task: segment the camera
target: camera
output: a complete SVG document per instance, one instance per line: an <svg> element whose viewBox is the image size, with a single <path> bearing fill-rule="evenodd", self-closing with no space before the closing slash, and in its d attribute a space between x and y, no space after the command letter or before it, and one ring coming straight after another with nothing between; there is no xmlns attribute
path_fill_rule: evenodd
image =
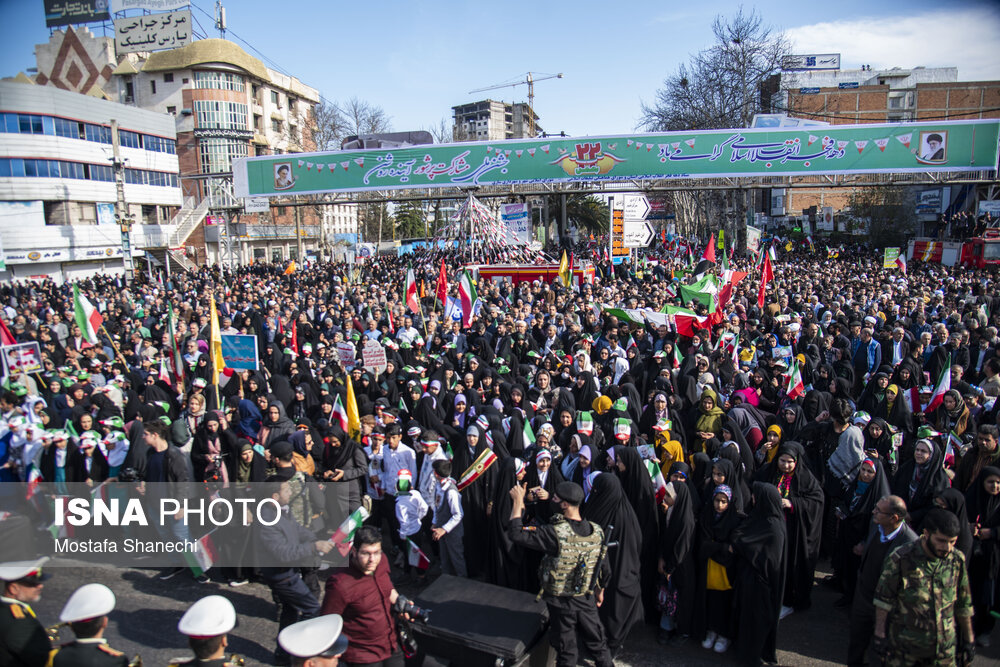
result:
<svg viewBox="0 0 1000 667"><path fill-rule="evenodd" d="M393 611L399 615L408 614L413 621L418 621L424 624L428 623L431 610L422 608L418 606L410 600L404 596L400 595L394 605Z"/></svg>
<svg viewBox="0 0 1000 667"><path fill-rule="evenodd" d="M118 475L119 482L136 482L141 480L136 469L132 467L121 468Z"/></svg>

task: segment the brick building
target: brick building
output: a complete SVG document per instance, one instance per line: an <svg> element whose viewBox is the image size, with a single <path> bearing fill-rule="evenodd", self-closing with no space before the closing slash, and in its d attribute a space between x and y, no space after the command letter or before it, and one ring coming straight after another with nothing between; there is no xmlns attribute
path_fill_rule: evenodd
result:
<svg viewBox="0 0 1000 667"><path fill-rule="evenodd" d="M903 69L898 67L885 70L858 69L827 71L782 73L779 93L773 101L775 107L791 116L826 122L834 125L847 124L909 122L928 120L966 120L986 118L1000 118L1000 81L963 82L958 80L958 68L923 68ZM851 193L849 188L823 189L795 188L777 193L783 205L783 215L801 215L805 209L831 207L837 212L846 206ZM777 216L781 209L770 212Z"/></svg>

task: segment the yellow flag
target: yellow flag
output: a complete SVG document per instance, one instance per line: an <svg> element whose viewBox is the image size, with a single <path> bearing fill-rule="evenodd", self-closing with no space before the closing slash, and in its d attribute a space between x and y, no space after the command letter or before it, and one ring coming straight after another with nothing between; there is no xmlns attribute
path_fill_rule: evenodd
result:
<svg viewBox="0 0 1000 667"><path fill-rule="evenodd" d="M293 259L288 266L284 271L284 275L290 275L294 273L297 269L296 263Z"/></svg>
<svg viewBox="0 0 1000 667"><path fill-rule="evenodd" d="M790 241L788 241L785 246L785 250L789 252L793 251L793 243Z"/></svg>
<svg viewBox="0 0 1000 667"><path fill-rule="evenodd" d="M360 421L358 407L353 389L352 382L349 373L346 378L347 396L346 404L345 408L347 413L348 423L348 436L354 440L360 435Z"/></svg>
<svg viewBox="0 0 1000 667"><path fill-rule="evenodd" d="M569 262L567 252L564 250L561 258L558 272L558 276L565 287L570 287L571 283L571 267L569 266Z"/></svg>
<svg viewBox="0 0 1000 667"><path fill-rule="evenodd" d="M225 368L225 364L222 353L222 346L221 335L218 316L214 296L211 298L210 313L210 338L209 343L210 353L210 357L213 368L213 384L218 384L218 375Z"/></svg>

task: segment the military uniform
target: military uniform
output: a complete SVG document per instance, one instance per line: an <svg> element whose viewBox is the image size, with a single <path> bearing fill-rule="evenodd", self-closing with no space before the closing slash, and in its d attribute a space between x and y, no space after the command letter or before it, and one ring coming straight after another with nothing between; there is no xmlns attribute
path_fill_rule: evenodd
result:
<svg viewBox="0 0 1000 667"><path fill-rule="evenodd" d="M941 667L954 665L956 657L957 619L971 616L973 611L964 555L955 549L947 558L931 558L924 552L922 539L898 548L887 557L876 589L873 603L876 608L888 611L887 633L889 656L885 663L889 667L911 667L915 665Z"/></svg>
<svg viewBox="0 0 1000 667"><path fill-rule="evenodd" d="M172 662L168 664L168 667L234 667L233 663L229 662L226 658L203 660L192 658L192 659L179 662Z"/></svg>
<svg viewBox="0 0 1000 667"><path fill-rule="evenodd" d="M44 667L48 661L51 648L51 643L44 628L29 605L0 595L0 665L12 667Z"/></svg>
<svg viewBox="0 0 1000 667"><path fill-rule="evenodd" d="M551 634L550 642L557 651L557 667L575 667L578 658L577 631L598 667L609 667L613 664L599 616L592 586L604 536L601 527L589 521L570 521L557 514L549 524L541 526L523 526L520 518L511 519L509 535L512 541L524 547L544 552L540 573L543 588L542 593L549 610ZM601 579L606 578L611 571L606 559L601 562Z"/></svg>
<svg viewBox="0 0 1000 667"><path fill-rule="evenodd" d="M92 638L88 639L81 639L62 646L56 651L52 662L52 667L127 667L128 661L123 653L108 646L107 640L100 638Z"/></svg>

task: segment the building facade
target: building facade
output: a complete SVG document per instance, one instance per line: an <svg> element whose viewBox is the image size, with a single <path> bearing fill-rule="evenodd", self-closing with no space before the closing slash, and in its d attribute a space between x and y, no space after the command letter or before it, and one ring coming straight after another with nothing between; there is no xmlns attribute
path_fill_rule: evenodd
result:
<svg viewBox="0 0 1000 667"><path fill-rule="evenodd" d="M538 117L531 109L527 103L509 103L492 100L484 100L477 102L452 107L453 115L453 138L458 141L496 141L510 139L530 138L544 132L538 123Z"/></svg>
<svg viewBox="0 0 1000 667"><path fill-rule="evenodd" d="M110 119L118 121L121 155L124 162L124 190L128 213L135 217L133 257L145 256L142 250L162 225L168 227L183 204L178 173L177 143L172 117L90 96L26 82L0 81L0 234L7 267L0 279L49 276L58 281L98 272L122 272L122 237L115 217L117 196Z"/></svg>
<svg viewBox="0 0 1000 667"><path fill-rule="evenodd" d="M794 117L826 122L834 125L872 123L913 122L931 120L962 120L1000 117L1000 81L963 82L958 80L958 69L953 67L937 68L916 67L911 69L895 67L890 69L855 69L807 72L782 72L779 92L772 101L776 109ZM770 211L771 216L795 216L832 209L836 213L847 207L852 191L848 188L793 188L772 192L771 201L779 204ZM974 187L965 186L940 190L942 204L940 210L918 209L917 220L926 222L949 210L959 210L970 202L965 200L976 195ZM919 201L922 197L922 188L913 194Z"/></svg>
<svg viewBox="0 0 1000 667"><path fill-rule="evenodd" d="M84 26L53 31L48 43L36 45L37 74L30 78L20 73L17 79L83 93L162 115L172 122L176 139L177 176L183 199L183 221L178 260L182 262L277 260L295 259L299 252L321 253L323 219L357 223L357 214L325 213L323 207L293 207L274 199L268 213L246 214L231 193L232 160L241 157L313 150L312 129L313 110L320 100L319 92L293 77L269 68L234 43L221 39L202 39L173 50L115 56L113 38L95 36ZM239 239L224 250L223 239L236 237L236 228L220 235L218 227L223 221L238 223Z"/></svg>

